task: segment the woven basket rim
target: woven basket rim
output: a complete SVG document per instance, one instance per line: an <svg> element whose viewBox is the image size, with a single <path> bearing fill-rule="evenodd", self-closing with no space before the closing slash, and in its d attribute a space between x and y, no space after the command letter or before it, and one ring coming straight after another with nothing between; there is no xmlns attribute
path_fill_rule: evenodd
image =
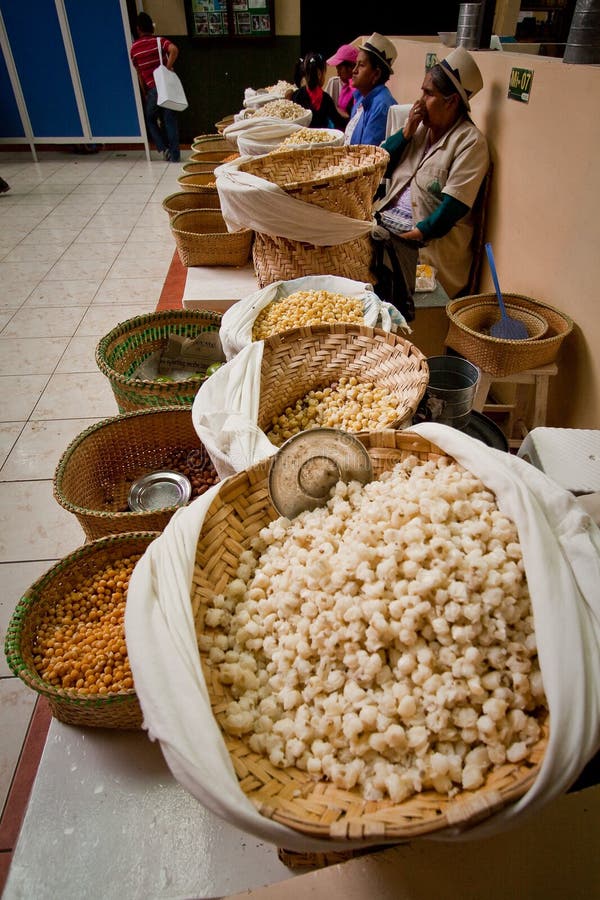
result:
<svg viewBox="0 0 600 900"><path fill-rule="evenodd" d="M96 362L101 371L110 379L127 386L134 384L149 386L150 385L161 384L151 379L142 379L126 376L110 367L104 357L107 345L118 337L139 326L150 325L162 320L168 324L170 319L175 323L188 317L192 319L196 318L199 322L203 319L208 319L208 324L220 325L222 314L211 310L184 310L165 310L133 317L123 321L101 338L96 347L95 356ZM174 383L186 384L189 379ZM165 405L174 405L166 403Z"/></svg>
<svg viewBox="0 0 600 900"><path fill-rule="evenodd" d="M187 235L192 238L200 236L207 237L231 238L252 236L252 229L244 228L231 233L228 230L221 210L199 207L195 209L184 210L175 214L171 221L171 229L181 235ZM181 227L184 223L183 218L189 215L196 215L201 212L204 218L208 219L210 225L210 220L217 220L223 223L224 231L204 232L191 231Z"/></svg>
<svg viewBox="0 0 600 900"><path fill-rule="evenodd" d="M76 436L62 453L54 472L53 481L53 494L58 503L68 511L74 514L101 519L107 518L121 520L129 518L133 520L137 517L146 517L150 511L141 511L129 510L120 512L97 510L79 506L68 500L62 492L62 483L68 463L76 450L90 437L95 433L113 425L117 425L123 421L139 417L169 413L185 413L190 417L191 411L189 406L178 404L172 404L164 406L131 411L106 418L89 426ZM180 505L151 509L153 515L176 510Z"/></svg>
<svg viewBox="0 0 600 900"><path fill-rule="evenodd" d="M204 173L186 173L177 177L180 184L196 184L192 179L205 177L210 178L213 173L209 172ZM200 184L195 185L198 187L203 187L205 188L213 185Z"/></svg>
<svg viewBox="0 0 600 900"><path fill-rule="evenodd" d="M38 693L48 698L79 709L84 708L106 709L107 707L138 700L135 688L103 695L83 695L75 688L59 688L45 682L38 673L25 662L20 652L20 637L23 625L39 600L42 590L64 571L80 559L89 557L105 545L130 543L134 541L146 542L146 547L161 534L156 531L134 531L121 534L110 535L87 542L65 556L38 578L25 592L18 601L10 619L6 634L4 650L7 662L13 674Z"/></svg>
<svg viewBox="0 0 600 900"><path fill-rule="evenodd" d="M162 202L162 208L170 214L177 214L180 212L188 212L193 210L191 209L200 209L204 207L200 206L196 207L191 207L188 209L183 209L179 210L171 208L169 202L176 198L184 197L193 199L195 193L199 193L201 192L189 191L178 191L166 196ZM198 199L194 202L201 203L202 201Z"/></svg>
<svg viewBox="0 0 600 900"><path fill-rule="evenodd" d="M526 340L538 342L550 327L548 321L539 313L533 310L527 309L509 300L505 300L505 306L515 317L520 319L525 322L530 319L538 322L542 329L540 335L530 334ZM475 310L487 311L491 309L500 310L495 296L487 300L483 300L466 305L461 306L458 312L454 313L455 316ZM485 337L492 336L485 332L474 332ZM466 330L475 331L463 322L463 328ZM522 339L519 339L518 343L522 343ZM512 339L500 339L504 341ZM515 343L514 338L511 342Z"/></svg>
<svg viewBox="0 0 600 900"><path fill-rule="evenodd" d="M357 164L354 171L287 182L285 188L286 192L316 185L323 188L328 186L333 187L356 178L370 175L385 167L389 158L388 152L381 147L369 145L347 145L340 147L321 147L318 152L334 158L343 155L358 155L358 150L374 157L371 162L364 164ZM244 171L256 164L257 160L269 160L276 159L278 163L285 163L288 159L298 164L304 153L315 158L314 149L301 149L281 151L274 155L268 154L264 157L260 157L240 165L240 170Z"/></svg>
<svg viewBox="0 0 600 900"><path fill-rule="evenodd" d="M535 305L548 310L564 319L568 326L562 333L536 339L532 338L517 340L494 337L474 330L463 324L457 314L460 310L470 308L478 303L465 303L465 301L489 300L497 302L495 293L488 293L453 299L446 305L446 314L456 327L474 337L492 345L521 347L526 348L533 345L539 346L558 340L562 341L571 331L574 325L573 320L566 314L552 306L520 294L502 292L506 303L510 305L512 298L525 300ZM535 310L532 311L535 316Z"/></svg>
<svg viewBox="0 0 600 900"><path fill-rule="evenodd" d="M227 736L218 720L216 707L222 707L224 698L213 690L211 677L205 676L212 710L233 762L237 760L234 751L239 745L242 774L235 772L241 788L261 814L306 835L335 840L370 837L388 842L392 839L404 839L434 832L449 826L468 828L522 796L537 777L548 740L549 714L546 708L538 718L542 735L531 748L528 760L522 763L506 763L490 771L483 786L474 791L460 791L453 799L438 795L431 789L417 794L398 804L388 800L367 802L356 788L349 790L337 789L337 794L348 803L339 805L340 820L312 818L311 802L322 803L319 791L326 792L328 786L326 781L312 782L306 773L292 768L275 770L267 763L260 778L255 770L253 759L262 755L250 750L245 739ZM452 457L432 442L409 429L400 432L389 430L378 432L366 432L356 436L368 449L385 454L387 449ZM223 522L226 507L232 504L244 480L254 487L267 480L271 460L263 460L222 483L223 497L220 490L207 511L207 520L213 515ZM271 781L297 788L293 795L300 802L307 801L306 814L303 818L285 802L293 796L284 792L282 804L269 803L268 785ZM218 575L211 566L209 572L190 586L190 603L198 599L193 592L200 591L200 603L207 602L201 597L224 592L225 582L220 577L218 587L210 585ZM259 524L257 508L252 506L252 526L249 531L236 534L235 542L242 546ZM206 551L201 545L204 538L210 542L211 525L205 524L199 534L194 570L199 570L198 554ZM402 815L395 823L385 816L385 809L398 809ZM268 786L264 793L256 790L260 781ZM204 671L206 651L199 650ZM327 804L329 808L337 808L334 796ZM367 809L355 809L355 800ZM243 771L257 777L245 778ZM230 575L223 575L227 582Z"/></svg>

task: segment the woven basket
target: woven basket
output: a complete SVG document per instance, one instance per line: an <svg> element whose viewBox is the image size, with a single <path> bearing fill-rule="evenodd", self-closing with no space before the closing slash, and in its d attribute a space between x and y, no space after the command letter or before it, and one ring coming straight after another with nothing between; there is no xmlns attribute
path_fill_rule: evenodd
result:
<svg viewBox="0 0 600 900"><path fill-rule="evenodd" d="M372 215L373 197L380 182L389 159L387 152L379 147L364 145L342 147L319 147L291 150L256 158L240 165L240 169L276 184L296 199L313 204L344 216L370 222ZM277 280L287 280L312 274L335 275L369 283L373 281L371 266L374 257L370 235L342 244L321 247L265 233L256 233L253 249L253 260L259 286L263 287ZM341 165L350 168L347 172L329 176L321 174L331 167Z"/></svg>
<svg viewBox="0 0 600 900"><path fill-rule="evenodd" d="M202 382L197 380L162 382L135 378L134 373L147 358L157 351L163 350L167 345L171 334L193 338L206 331L219 331L221 315L210 310L166 310L131 318L119 324L99 341L95 356L97 365L110 382L120 413L148 408L183 405L191 405Z"/></svg>
<svg viewBox="0 0 600 900"><path fill-rule="evenodd" d="M312 390L328 386L344 375L355 376L359 382L374 382L385 387L397 401L398 417L390 427L399 427L410 422L426 389L429 374L425 356L415 345L399 335L361 325L349 324L303 326L265 339L262 357L258 425L264 432L269 430L273 416L278 415Z"/></svg>
<svg viewBox="0 0 600 900"><path fill-rule="evenodd" d="M220 210L206 209L195 209L177 214L171 221L171 227L181 261L184 266L242 266L247 263L250 255L253 233L251 228L229 233Z"/></svg>
<svg viewBox="0 0 600 900"><path fill-rule="evenodd" d="M32 656L32 643L41 615L67 593L74 589L83 577L95 575L119 559L135 553L143 553L158 534L153 531L112 535L84 545L60 561L33 584L19 601L8 626L5 645L7 661L12 672L31 688L48 699L54 717L68 724L110 728L141 729L142 715L136 693L134 689L93 696L83 694L77 689L55 687L44 681L35 669Z"/></svg>
<svg viewBox="0 0 600 900"><path fill-rule="evenodd" d="M217 133L199 135L194 138L191 147L192 152L196 152L212 150L224 150L231 147L230 143L227 139L217 132Z"/></svg>
<svg viewBox="0 0 600 900"><path fill-rule="evenodd" d="M214 170L220 163L214 160L212 161L194 161L186 162L182 167L183 174L201 175L205 174L209 175L214 172Z"/></svg>
<svg viewBox="0 0 600 900"><path fill-rule="evenodd" d="M200 463L216 476L209 458L194 429L189 407L165 407L160 409L139 411L108 418L93 425L79 434L65 450L56 468L53 483L54 497L63 508L76 516L89 541L111 534L144 531L162 531L178 507L174 506L145 512L128 510L128 496L131 485L138 478L151 472L174 467L167 462L175 451L197 454L196 470ZM196 496L208 489L194 486Z"/></svg>
<svg viewBox="0 0 600 900"><path fill-rule="evenodd" d="M221 134L228 125L233 124L234 120L234 113L224 117L215 123L215 127L220 134Z"/></svg>
<svg viewBox="0 0 600 900"><path fill-rule="evenodd" d="M469 827L522 796L535 780L547 743L547 716L540 721L544 735L533 749L531 760L517 764L505 764L490 772L484 785L474 792L461 791L453 799L427 790L398 804L391 801L365 801L357 789L343 790L324 782L316 782L304 771L295 768L277 769L264 757L253 752L243 739L231 737L223 731L223 736L242 789L263 815L302 833L324 839L370 839L373 843L414 838L450 826ZM196 616L196 629L201 634L206 609L215 594L223 592L229 582L236 577L240 553L249 547L253 537L277 515L269 500L268 479L270 460L265 461L228 479L209 508L197 545L191 600ZM414 433L383 431L361 435L360 440L368 449L376 477L409 455L425 460L444 455L440 449ZM202 663L215 718L220 724L226 704L230 698L229 689L219 681L215 670L206 664L205 651L200 650ZM221 552L225 542L229 552Z"/></svg>
<svg viewBox="0 0 600 900"><path fill-rule="evenodd" d="M231 158L239 158L240 154L231 147L230 145L226 144L223 149L203 150L194 150L190 157L190 162L206 162L217 165Z"/></svg>
<svg viewBox="0 0 600 900"><path fill-rule="evenodd" d="M445 308L450 322L445 344L481 368L485 373L500 377L549 364L555 360L562 343L573 328L573 322L568 316L548 304L517 294L505 294L504 298L509 315L521 315L530 321L534 317L547 323L548 328L543 337L520 340L507 340L493 337L478 330L491 324L492 307L498 304L494 293L488 293L465 297L451 301ZM482 308L480 317L473 308L477 303Z"/></svg>
<svg viewBox="0 0 600 900"><path fill-rule="evenodd" d="M201 174L186 174L179 176L177 180L181 190L206 194L207 193L217 194L216 182L214 172Z"/></svg>
<svg viewBox="0 0 600 900"><path fill-rule="evenodd" d="M168 196L163 200L162 205L163 209L168 213L170 221L180 212L201 208L206 209L220 209L220 198L216 190L204 193L200 197L196 191L183 191L174 193Z"/></svg>

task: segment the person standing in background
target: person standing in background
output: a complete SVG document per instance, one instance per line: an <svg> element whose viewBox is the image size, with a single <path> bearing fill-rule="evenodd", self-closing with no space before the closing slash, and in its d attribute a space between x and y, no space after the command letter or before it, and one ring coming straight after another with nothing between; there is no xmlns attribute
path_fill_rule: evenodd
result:
<svg viewBox="0 0 600 900"><path fill-rule="evenodd" d="M154 25L150 16L142 11L137 18L137 27L138 37L131 46L130 54L132 62L137 72L142 94L146 124L151 138L157 149L167 161L180 162L179 131L176 111L157 106L157 91L153 75L154 71L162 61L167 68L171 70L178 55L178 47L166 38L160 38L163 59L159 58L157 39L154 35Z"/></svg>
<svg viewBox="0 0 600 900"><path fill-rule="evenodd" d="M355 66L358 54L357 48L351 45L345 44L340 46L334 55L326 60L327 64L336 67L337 75L330 78L325 87L325 91L334 99L338 112L343 118L347 125L354 102L354 88L351 81L352 74Z"/></svg>
<svg viewBox="0 0 600 900"><path fill-rule="evenodd" d="M302 61L301 69L302 77L299 70L295 74L295 82L300 81L301 85L297 90L291 93L291 100L297 104L312 112L311 128L329 128L343 130L346 123L339 113L331 96L323 90L326 68L326 61L323 55L314 51L307 54Z"/></svg>
<svg viewBox="0 0 600 900"><path fill-rule="evenodd" d="M397 56L397 50L389 39L378 33L374 33L358 49L357 61L352 76L352 86L361 96L355 101L350 120L346 128L344 140L345 144L363 144L380 145L385 138L388 109L397 102L385 84L393 73L392 66Z"/></svg>

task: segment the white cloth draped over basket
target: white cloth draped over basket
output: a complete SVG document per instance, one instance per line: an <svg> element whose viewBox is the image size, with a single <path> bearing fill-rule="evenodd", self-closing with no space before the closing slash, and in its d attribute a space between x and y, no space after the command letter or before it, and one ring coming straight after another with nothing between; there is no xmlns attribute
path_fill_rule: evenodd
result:
<svg viewBox="0 0 600 900"><path fill-rule="evenodd" d="M317 246L330 246L345 243L370 234L372 227L372 222L351 218L294 198L277 185L267 180L240 170L240 166L253 157L240 157L215 169L216 185L219 194L222 214L229 231L236 231L247 227L255 231Z"/></svg>
<svg viewBox="0 0 600 900"><path fill-rule="evenodd" d="M363 304L364 324L370 327L391 331L393 326L407 333L411 331L403 316L393 305L381 300L373 291L370 284L336 276L325 275L321 276L311 275L287 281L277 281L238 301L223 314L219 332L221 343L227 360L231 359L244 347L252 342L252 330L259 313L273 302L283 302L290 294L300 291L325 291L361 300Z"/></svg>
<svg viewBox="0 0 600 900"><path fill-rule="evenodd" d="M431 835L436 840L468 840L491 836L512 827L568 789L600 743L600 531L572 497L535 468L515 456L494 450L448 426L426 423L410 429L441 447L479 477L496 494L501 510L514 520L518 528L533 607L540 665L550 711L550 736L541 769L532 787L521 799L463 833L457 826ZM279 846L301 851L352 849L370 844L368 840L335 842L312 839L260 815L238 785L233 766L212 711L198 653L190 600L196 545L206 511L219 488L219 484L174 515L163 533L151 544L135 568L129 588L125 622L128 650L136 688L149 736L160 741L163 754L175 778L203 804L235 826Z"/></svg>

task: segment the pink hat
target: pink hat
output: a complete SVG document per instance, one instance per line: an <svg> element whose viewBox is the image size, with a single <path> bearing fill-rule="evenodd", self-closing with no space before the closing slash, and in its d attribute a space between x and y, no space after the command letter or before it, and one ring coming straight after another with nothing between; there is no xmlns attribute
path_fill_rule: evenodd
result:
<svg viewBox="0 0 600 900"><path fill-rule="evenodd" d="M345 62L354 64L356 63L358 52L357 48L352 45L345 44L340 46L334 55L326 60L327 64L332 66L336 66Z"/></svg>

